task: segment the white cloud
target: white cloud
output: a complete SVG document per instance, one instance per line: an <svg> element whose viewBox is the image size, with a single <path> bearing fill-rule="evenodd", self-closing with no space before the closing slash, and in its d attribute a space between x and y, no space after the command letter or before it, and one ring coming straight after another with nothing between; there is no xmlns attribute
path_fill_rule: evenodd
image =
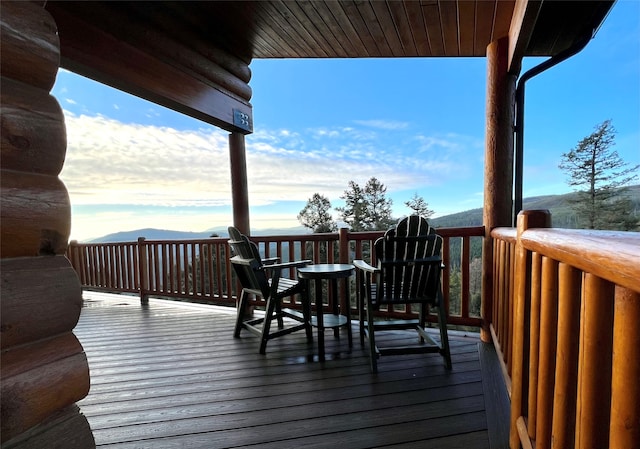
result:
<svg viewBox="0 0 640 449"><path fill-rule="evenodd" d="M191 232L201 232L222 225L227 225L233 220L230 212L203 212L196 208L188 212L168 210L159 211L155 210L151 213L143 208L135 211L110 210L103 212L90 212L84 211L79 208L74 208L71 232L71 239L82 241L88 240L116 232L148 228L176 230Z"/></svg>
<svg viewBox="0 0 640 449"><path fill-rule="evenodd" d="M409 124L405 122L396 121L392 120L355 120L354 122L359 125L386 130L391 130L408 129Z"/></svg>
<svg viewBox="0 0 640 449"><path fill-rule="evenodd" d="M76 116L67 112L68 145L66 162L61 177L65 182L74 204L129 204L152 205L199 204L229 204L229 168L227 138L222 132L208 133L197 131L182 132L169 128L126 124L100 116Z"/></svg>
<svg viewBox="0 0 640 449"><path fill-rule="evenodd" d="M386 185L388 193L419 190L426 187L454 182L477 170L477 143L469 137L452 135L434 136L415 135L403 129L381 131L354 127L325 127L301 132L290 130L258 130L246 138L249 199L252 208L284 202L306 202L316 191L326 196L337 206L341 196L351 180L363 185L373 175ZM209 128L188 130L124 123L102 116L75 115L65 110L68 134L68 148L66 161L61 177L68 188L73 205L109 204L114 205L201 207L229 207L231 203L230 170L227 132ZM281 222L289 215L290 226L295 226L296 211L272 219ZM161 221L171 223L179 219L170 214ZM138 217L132 217L139 226L147 222ZM256 220L267 223L268 217L256 216ZM125 217L117 217L107 221L116 223ZM230 219L226 214L222 221L227 224ZM74 216L74 226L80 217Z"/></svg>

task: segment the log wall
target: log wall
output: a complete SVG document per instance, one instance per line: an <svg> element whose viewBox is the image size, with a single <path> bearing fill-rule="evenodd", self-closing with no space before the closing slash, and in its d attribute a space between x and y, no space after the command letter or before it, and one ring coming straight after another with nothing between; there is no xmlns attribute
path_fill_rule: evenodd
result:
<svg viewBox="0 0 640 449"><path fill-rule="evenodd" d="M74 404L88 394L90 380L87 360L81 345L72 332L79 318L82 305L81 287L78 278L65 254L70 231L71 209L67 190L58 177L65 159L66 135L63 112L58 103L49 93L55 81L60 59L60 49L55 22L41 4L2 1L0 14L1 90L1 202L0 269L2 285L0 308L0 353L1 435L2 447L35 447L36 441L47 441L47 447L95 447L89 426Z"/></svg>

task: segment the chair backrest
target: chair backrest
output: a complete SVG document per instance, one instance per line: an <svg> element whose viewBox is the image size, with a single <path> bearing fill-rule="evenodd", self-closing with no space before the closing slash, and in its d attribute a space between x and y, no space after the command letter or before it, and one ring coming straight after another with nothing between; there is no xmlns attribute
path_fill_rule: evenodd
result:
<svg viewBox="0 0 640 449"><path fill-rule="evenodd" d="M228 230L230 237L229 244L234 255L230 260L242 286L246 290L250 292L261 296L267 298L269 294L269 286L267 274L260 255L257 245L252 242L235 227L229 227Z"/></svg>
<svg viewBox="0 0 640 449"><path fill-rule="evenodd" d="M378 263L378 267L381 271L377 279L377 303L402 303L425 302L437 305L439 300L440 284L442 239L429 224L425 218L415 215L400 220L395 228L388 231L375 242L375 252Z"/></svg>

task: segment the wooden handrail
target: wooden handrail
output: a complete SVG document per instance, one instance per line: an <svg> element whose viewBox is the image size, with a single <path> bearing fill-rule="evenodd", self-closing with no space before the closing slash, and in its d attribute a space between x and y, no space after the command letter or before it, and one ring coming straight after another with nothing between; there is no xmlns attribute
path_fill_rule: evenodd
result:
<svg viewBox="0 0 640 449"><path fill-rule="evenodd" d="M528 251L543 253L547 256L559 262L568 264L584 272L588 272L608 281L636 291L640 291L640 233L634 232L625 232L559 229L531 229L522 235L521 242Z"/></svg>
<svg viewBox="0 0 640 449"><path fill-rule="evenodd" d="M116 292L137 292L144 302L148 296L180 298L192 301L204 301L224 305L235 305L239 286L230 268L227 238L192 239L171 241L139 239L135 242L80 244L73 241L69 246L67 255L76 271L84 288ZM316 263L347 263L356 258L363 258L372 262L370 249L377 238L383 235L383 231L361 232L351 232L343 228L339 233L330 233L270 236L251 236L265 258L278 257L283 262L301 259L311 259ZM470 247L472 238L483 238L484 227L466 227L462 228L439 228L438 233L444 237L443 261L447 267L443 274L443 283L446 305L462 303L458 309L450 311L448 321L451 325L480 326L480 317L471 310L470 266L471 258ZM459 267L460 287L455 302L451 297L451 266ZM452 261L449 249L451 242L460 240L461 260ZM408 307L405 311L390 310L380 313L390 317L404 317L416 314ZM283 275L293 278L297 274L292 270L288 270ZM289 306L298 307L292 297ZM262 305L261 298L257 298L257 306ZM357 312L353 301L353 314Z"/></svg>
<svg viewBox="0 0 640 449"><path fill-rule="evenodd" d="M499 228L492 231L496 261L494 273L494 321L491 328L494 341L502 357L504 372L510 391L512 409L510 447L514 449L524 447L548 448L552 447L575 448L608 448L633 447L640 438L640 347L640 233L557 229L550 228L550 216L547 211L526 211L520 213L517 229Z"/></svg>

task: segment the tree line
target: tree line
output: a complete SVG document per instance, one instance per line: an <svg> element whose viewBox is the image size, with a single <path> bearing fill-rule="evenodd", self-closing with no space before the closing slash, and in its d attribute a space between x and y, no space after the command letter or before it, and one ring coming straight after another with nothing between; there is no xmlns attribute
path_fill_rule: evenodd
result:
<svg viewBox="0 0 640 449"><path fill-rule="evenodd" d="M632 181L638 180L639 165L632 166L625 162L614 149L616 132L611 120L606 120L595 127L594 132L580 140L574 148L562 154L559 168L567 174L569 186L574 187L575 193L571 206L575 214L576 228L634 231L640 227L640 218L630 197L628 187ZM397 221L392 215L392 200L387 197L387 187L375 177L371 177L362 188L356 181L349 181L347 188L340 197L345 202L344 206L335 208L338 213L338 220L343 222L354 232L390 229ZM301 224L316 233L337 231L337 224L330 212L332 207L329 199L320 193L314 193L297 217ZM413 197L404 203L413 213L429 218L435 215L424 198L415 193Z"/></svg>
<svg viewBox="0 0 640 449"><path fill-rule="evenodd" d="M571 205L574 211L578 228L632 231L640 227L639 217L629 196L627 186L638 177L639 165L631 166L625 162L613 148L615 144L615 130L610 120L606 120L595 127L594 133L580 140L574 148L563 154L558 167L568 175L568 184L577 190ZM371 177L363 187L351 180L341 198L345 202L344 206L335 208L340 221L344 222L353 232L364 231L387 230L397 222L392 216L392 200L387 197L387 188L375 177ZM315 192L298 215L299 223L317 233L337 231L337 224L330 212L332 204L327 197ZM479 317L481 296L481 239L475 239L471 243L470 282L470 313ZM450 242L450 282L449 297L451 313L459 313L461 296L460 243L456 238ZM404 203L413 213L429 218L435 215L424 198L415 193L413 197Z"/></svg>
<svg viewBox="0 0 640 449"><path fill-rule="evenodd" d="M392 199L387 198L387 187L375 177L371 177L362 188L356 181L349 181L348 187L340 198L345 201L345 206L334 208L339 214L339 220L347 224L353 232L384 230L391 228L397 220L392 217ZM325 196L319 193L314 193L297 217L301 224L315 233L332 232L337 231L337 223L329 212L332 208L330 200ZM428 203L422 197L415 193L413 197L404 203L413 213L428 218L434 214L433 210L429 209Z"/></svg>

